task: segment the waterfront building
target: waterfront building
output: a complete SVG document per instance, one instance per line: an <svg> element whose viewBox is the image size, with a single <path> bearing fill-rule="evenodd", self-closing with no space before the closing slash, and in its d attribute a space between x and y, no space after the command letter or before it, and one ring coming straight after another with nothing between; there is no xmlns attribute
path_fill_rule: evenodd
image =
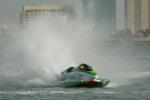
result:
<svg viewBox="0 0 150 100"><path fill-rule="evenodd" d="M125 5L126 9L126 22L127 20L126 26L127 30L129 30L133 32L134 33L137 31L141 30L141 19L140 21L141 15L140 17L141 13L141 10L140 12L141 6L140 7L141 2L140 1L142 0L126 0L126 7Z"/></svg>
<svg viewBox="0 0 150 100"><path fill-rule="evenodd" d="M63 10L63 8L55 5L45 5L33 4L31 5L24 5L23 8L23 12L21 14L21 23L23 23L23 24L27 22L30 22L32 18L33 20L34 18L43 16L44 19L44 16L51 14L51 15L57 13L58 12L62 12Z"/></svg>
<svg viewBox="0 0 150 100"><path fill-rule="evenodd" d="M85 18L90 19L90 21L92 21L95 25L96 28L99 29L104 32L114 32L116 29L116 24L115 26L116 20L116 0L83 0L83 10Z"/></svg>
<svg viewBox="0 0 150 100"><path fill-rule="evenodd" d="M125 30L125 22L126 24L125 16L126 18L125 13L125 0L116 0L116 31L120 31Z"/></svg>
<svg viewBox="0 0 150 100"><path fill-rule="evenodd" d="M150 0L141 0L141 29L143 30L150 29Z"/></svg>
<svg viewBox="0 0 150 100"><path fill-rule="evenodd" d="M126 0L125 5L125 7L126 11L125 10L126 16L126 29L131 31L132 33L136 33L142 30L150 29L150 0Z"/></svg>

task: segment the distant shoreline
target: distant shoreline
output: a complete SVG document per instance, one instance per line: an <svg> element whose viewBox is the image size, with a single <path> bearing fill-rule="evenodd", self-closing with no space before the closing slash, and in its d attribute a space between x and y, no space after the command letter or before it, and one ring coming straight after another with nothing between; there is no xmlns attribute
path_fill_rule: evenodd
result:
<svg viewBox="0 0 150 100"><path fill-rule="evenodd" d="M149 41L150 41L150 36L145 36L147 37L137 37L132 40L137 41L146 41L144 42Z"/></svg>

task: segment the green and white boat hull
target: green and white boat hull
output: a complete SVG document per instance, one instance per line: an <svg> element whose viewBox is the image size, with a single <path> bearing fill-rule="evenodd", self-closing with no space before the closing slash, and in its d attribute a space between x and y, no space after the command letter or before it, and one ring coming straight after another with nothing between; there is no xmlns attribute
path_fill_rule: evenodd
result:
<svg viewBox="0 0 150 100"><path fill-rule="evenodd" d="M104 87L110 83L110 80L105 79L101 78L97 75L96 71L92 70L83 70L80 68L81 66L77 67L71 67L62 72L61 77L60 75L60 79L57 83L57 85L67 87Z"/></svg>

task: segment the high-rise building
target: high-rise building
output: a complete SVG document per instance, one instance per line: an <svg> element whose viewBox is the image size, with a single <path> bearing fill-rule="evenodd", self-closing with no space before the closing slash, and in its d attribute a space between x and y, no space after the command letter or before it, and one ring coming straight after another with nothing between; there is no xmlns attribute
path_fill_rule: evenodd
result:
<svg viewBox="0 0 150 100"><path fill-rule="evenodd" d="M125 0L116 0L116 31L120 31L125 30L125 24L126 20L125 19Z"/></svg>
<svg viewBox="0 0 150 100"><path fill-rule="evenodd" d="M150 29L150 0L127 0L125 1L126 17L126 29L132 31L134 33L135 33L142 30Z"/></svg>
<svg viewBox="0 0 150 100"><path fill-rule="evenodd" d="M115 31L116 27L115 28L116 24L115 26L116 16L116 7L115 9L116 5L116 0L83 0L83 10L85 18L92 20L95 24L97 29L99 29L105 32L111 32Z"/></svg>
<svg viewBox="0 0 150 100"><path fill-rule="evenodd" d="M33 19L40 16L40 17L43 16L43 17L47 15L51 14L51 15L56 13L57 12L62 12L63 10L63 8L55 5L42 5L35 4L31 5L27 5L23 6L23 12L21 14L21 22L24 23L32 21L30 20Z"/></svg>
<svg viewBox="0 0 150 100"><path fill-rule="evenodd" d="M150 0L141 0L141 29L143 30L150 29Z"/></svg>
<svg viewBox="0 0 150 100"><path fill-rule="evenodd" d="M141 7L141 0L126 0L126 17L127 25L126 23L127 27L126 25L127 30L131 30L133 33L140 30L141 26L141 9L140 11Z"/></svg>

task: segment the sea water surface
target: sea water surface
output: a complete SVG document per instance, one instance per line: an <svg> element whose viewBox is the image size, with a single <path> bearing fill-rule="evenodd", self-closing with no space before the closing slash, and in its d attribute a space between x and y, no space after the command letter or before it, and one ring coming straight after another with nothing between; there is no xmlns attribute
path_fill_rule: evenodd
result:
<svg viewBox="0 0 150 100"><path fill-rule="evenodd" d="M0 94L0 99L3 100L92 100L90 99L95 100L149 100L150 98L150 89L149 85L150 81L148 78L146 78L139 80L133 82L135 83L125 86L117 87L113 88L109 87L110 88L104 87L106 88L70 88L52 87L17 87L1 89Z"/></svg>
<svg viewBox="0 0 150 100"><path fill-rule="evenodd" d="M135 56L138 61L139 59L138 66L142 66L138 69L141 70L146 74L148 74L143 77L138 77L133 79L127 80L129 81L127 84L114 86L107 87L101 88L71 88L55 87L45 86L43 87L39 86L34 87L30 86L25 87L21 86L3 87L0 88L0 100L150 100L150 78L149 74L150 66L150 42L136 42L133 47L135 48L134 55L129 55L131 56ZM114 50L118 50L120 48L115 48ZM109 46L113 46L115 45L109 44ZM112 55L116 56L115 55L114 52ZM124 44L123 42L123 44L121 43L123 46ZM113 52L113 50L112 51L109 52Z"/></svg>

